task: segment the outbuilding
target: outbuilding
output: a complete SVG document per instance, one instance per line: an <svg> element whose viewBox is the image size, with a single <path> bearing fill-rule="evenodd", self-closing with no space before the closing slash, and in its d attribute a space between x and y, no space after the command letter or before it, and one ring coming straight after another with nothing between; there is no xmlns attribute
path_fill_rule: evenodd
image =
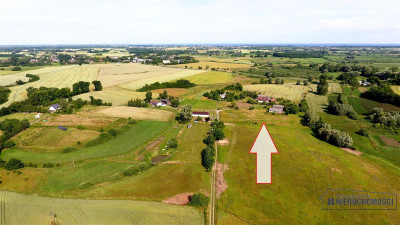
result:
<svg viewBox="0 0 400 225"><path fill-rule="evenodd" d="M194 117L209 118L209 112L198 112L194 111L192 114L193 118Z"/></svg>

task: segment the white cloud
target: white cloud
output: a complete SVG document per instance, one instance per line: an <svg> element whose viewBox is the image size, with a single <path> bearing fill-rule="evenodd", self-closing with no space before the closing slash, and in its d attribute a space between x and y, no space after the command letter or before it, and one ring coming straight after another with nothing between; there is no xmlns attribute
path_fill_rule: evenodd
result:
<svg viewBox="0 0 400 225"><path fill-rule="evenodd" d="M116 44L177 43L391 43L400 44L400 1L385 0L379 1L341 0L323 0L319 1L305 0L277 0L273 1L249 0L208 0L204 1L198 0L181 1L177 0L142 0L138 1L126 0L67 0L5 0L1 3L0 16L0 44Z"/></svg>

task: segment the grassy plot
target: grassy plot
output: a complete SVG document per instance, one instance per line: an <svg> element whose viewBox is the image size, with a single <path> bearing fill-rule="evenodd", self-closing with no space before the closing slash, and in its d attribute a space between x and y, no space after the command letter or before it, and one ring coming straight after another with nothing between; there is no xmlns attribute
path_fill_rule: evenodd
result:
<svg viewBox="0 0 400 225"><path fill-rule="evenodd" d="M373 108L382 108L386 111L400 111L400 108L390 104L377 102L372 100L367 99L358 97L347 97L349 104L353 106L354 110L359 114L366 114L370 112Z"/></svg>
<svg viewBox="0 0 400 225"><path fill-rule="evenodd" d="M153 200L163 200L176 194L204 191L208 190L209 179L208 175L201 164L201 152L205 145L201 142L205 138L210 127L208 123L196 123L190 128L178 126L180 128L172 132L175 138L178 130L182 129L177 138L179 143L178 149L169 150L171 155L166 162L161 163L150 169L140 174L133 177L127 177L106 186L100 185L88 190L88 195L93 195L106 198L129 198ZM82 196L87 196L83 192ZM131 187L128 189L125 187Z"/></svg>
<svg viewBox="0 0 400 225"><path fill-rule="evenodd" d="M207 72L184 78L186 79L193 83L198 84L210 84L221 83L232 82L233 80L232 74L230 73L222 72L210 71L212 72Z"/></svg>
<svg viewBox="0 0 400 225"><path fill-rule="evenodd" d="M286 84L282 85L270 84L258 84L254 85L246 85L244 86L244 90L261 92L259 93L267 95L277 98L285 98L294 101L300 101L304 95L306 93L310 91L310 90L307 86L299 85Z"/></svg>
<svg viewBox="0 0 400 225"><path fill-rule="evenodd" d="M237 136L237 141L230 156L226 157L230 168L223 174L228 184L228 190L222 194L218 204L218 224L242 224L246 223L255 224L306 224L312 222L324 224L352 224L356 221L361 224L377 224L381 223L394 224L400 220L400 214L389 211L371 211L367 213L363 211L322 211L320 198L328 188L371 191L389 193L397 193L400 188L400 170L387 164L371 160L365 156L356 156L315 138L309 128L300 125L300 117L285 117L294 122L286 121L282 123L271 115L265 115L259 119L266 121L270 133L280 153L272 156L272 184L268 185L256 184L256 156L248 154L261 125L248 122L235 122L236 134L247 134ZM224 115L221 120L225 121L227 119ZM221 148L221 151L226 151L227 149ZM273 125L268 121L273 121Z"/></svg>
<svg viewBox="0 0 400 225"><path fill-rule="evenodd" d="M30 225L49 224L51 217L49 214L56 215L57 223L62 224L139 224L204 224L204 219L202 213L192 208L162 204L164 203L121 200L88 200L60 199L31 196L4 191L0 193L1 199L1 221L7 221L7 224L27 224L28 220Z"/></svg>
<svg viewBox="0 0 400 225"><path fill-rule="evenodd" d="M89 188L98 183L104 182L108 182L116 180L121 178L123 171L131 165L126 163L113 162L101 161L92 162L79 164L75 166L70 165L66 167L58 168L49 172L47 179L44 186L40 188L40 192L45 195L56 195L62 192L73 189L81 189L81 190Z"/></svg>
<svg viewBox="0 0 400 225"><path fill-rule="evenodd" d="M384 159L389 162L395 165L400 166L400 152L398 148L393 148L383 145L379 137L380 136L393 136L385 130L374 129L370 122L362 119L356 120L352 120L344 116L338 116L322 113L321 117L324 122L331 124L332 128L347 132L352 138L357 149L362 152L370 155ZM362 127L367 128L372 135L369 137L362 136L358 134L359 131Z"/></svg>
<svg viewBox="0 0 400 225"><path fill-rule="evenodd" d="M203 167L200 163L167 163L158 165L142 173L132 177L127 177L115 182L111 183L106 186L99 186L89 190L81 194L84 197L97 196L102 198L119 199L124 199L128 198L132 199L149 200L156 200L160 201L172 196L182 193L205 191L209 190L209 178Z"/></svg>
<svg viewBox="0 0 400 225"><path fill-rule="evenodd" d="M306 97L308 104L311 110L315 111L316 112L322 112L325 107L328 103L328 98L327 96L323 96L312 93L308 93Z"/></svg>
<svg viewBox="0 0 400 225"><path fill-rule="evenodd" d="M204 149L206 145L203 143L203 139L205 139L210 128L210 125L207 123L198 123L194 124L193 123L191 128L184 127L180 137L179 138L179 143L178 148L171 158L172 161L178 160L180 162L187 162L199 164L201 161L201 153L202 149Z"/></svg>
<svg viewBox="0 0 400 225"><path fill-rule="evenodd" d="M180 101L180 105L191 105L192 107L192 109L199 109L210 110L217 109L218 107L218 103L215 101L207 99L186 99L181 102Z"/></svg>
<svg viewBox="0 0 400 225"><path fill-rule="evenodd" d="M56 127L31 127L14 137L13 140L17 145L19 147L21 147L31 152L60 152L63 148L76 145L78 141L79 142L84 143L92 139L96 138L99 134L99 132L91 130L79 130L75 128L70 128L66 131L61 130Z"/></svg>
<svg viewBox="0 0 400 225"><path fill-rule="evenodd" d="M28 162L37 163L59 163L72 162L73 159L77 161L82 160L122 154L131 151L148 142L166 130L171 124L167 122L149 121L142 121L139 122L127 131L119 135L115 138L105 143L95 146L82 149L68 153L30 153L17 148L15 149L8 149L2 152L2 158L4 159L17 158L26 163Z"/></svg>

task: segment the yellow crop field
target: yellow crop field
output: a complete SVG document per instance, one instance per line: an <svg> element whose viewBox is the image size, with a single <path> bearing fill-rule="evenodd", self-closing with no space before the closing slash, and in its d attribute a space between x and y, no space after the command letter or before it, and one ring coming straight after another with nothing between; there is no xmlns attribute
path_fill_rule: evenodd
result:
<svg viewBox="0 0 400 225"><path fill-rule="evenodd" d="M103 87L103 91L87 93L74 97L88 100L91 94L96 98L100 98L107 102L111 102L115 105L124 105L132 98L144 98L144 93L135 92L135 90L140 88L146 84L157 82L163 82L182 78L205 72L201 70L187 70L183 69L128 63L130 64L96 64L77 66L77 65L62 67L54 67L35 70L31 74L36 74L40 76L40 80L35 82L29 83L22 85L11 87L11 92L9 97L9 101L0 106L1 107L7 106L16 101L20 101L26 99L26 89L29 87L55 87L59 88L68 87L72 87L73 83L80 81L85 81L90 82L94 80L101 80ZM25 76L26 72L0 76L0 81L5 82L12 83L19 79L27 81Z"/></svg>
<svg viewBox="0 0 400 225"><path fill-rule="evenodd" d="M26 77L26 74L32 74L37 75L46 74L52 72L54 72L67 69L74 67L76 67L76 65L72 65L74 66L64 66L50 67L40 68L42 69L29 70L21 72L7 71L3 71L9 73L9 74L0 76L0 86L3 86L13 84L18 80L27 81L30 79Z"/></svg>
<svg viewBox="0 0 400 225"><path fill-rule="evenodd" d="M149 108L142 108L122 106L113 106L111 107L100 107L99 110L93 112L92 111L93 115L97 115L109 117L116 117L121 118L119 117L131 118L137 120L150 120L167 121L172 118L173 114L171 111Z"/></svg>
<svg viewBox="0 0 400 225"><path fill-rule="evenodd" d="M255 91L260 92L260 94L268 95L272 97L279 98L285 98L294 101L300 101L303 97L310 89L309 87L300 85L296 85L286 84L282 85L270 84L258 84L254 85L246 85L244 86L244 90L251 91Z"/></svg>
<svg viewBox="0 0 400 225"><path fill-rule="evenodd" d="M233 81L233 78L231 73L221 72L213 71L209 71L211 72L202 73L185 78L195 84L207 84L224 83Z"/></svg>
<svg viewBox="0 0 400 225"><path fill-rule="evenodd" d="M40 80L34 82L16 86L10 88L11 92L8 101L2 105L0 107L8 106L15 101L20 101L26 99L26 89L29 87L33 87L37 88L42 87L55 87L59 88L68 87L72 87L73 83L80 81L86 81L90 82L97 79L99 72L99 68L93 66L87 65L80 66L57 67L53 68L44 68L51 70L46 72L46 70L43 71L39 69L34 71L35 74L39 75ZM53 69L58 68L57 71ZM12 76L19 75L13 74Z"/></svg>
<svg viewBox="0 0 400 225"><path fill-rule="evenodd" d="M90 100L90 96L92 96L97 99L102 99L104 103L105 102L113 103L113 105L126 105L129 100L138 98L143 99L145 98L145 92L136 92L136 91L118 87L119 86L113 86L111 87L105 88L104 87L102 91L93 91L79 95L73 97L73 99L81 98L84 100Z"/></svg>

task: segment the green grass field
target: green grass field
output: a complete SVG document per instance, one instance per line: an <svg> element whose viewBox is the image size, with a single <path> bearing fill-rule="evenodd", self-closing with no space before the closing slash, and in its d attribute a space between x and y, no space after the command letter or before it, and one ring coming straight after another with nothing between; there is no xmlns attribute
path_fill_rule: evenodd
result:
<svg viewBox="0 0 400 225"><path fill-rule="evenodd" d="M170 122L146 121L139 122L127 131L119 135L115 138L109 141L99 145L82 149L68 153L32 153L21 150L17 148L9 149L2 151L2 158L4 159L17 158L26 163L28 162L37 163L61 163L72 162L73 159L77 161L82 160L117 155L129 152L145 144L163 132L170 126Z"/></svg>
<svg viewBox="0 0 400 225"><path fill-rule="evenodd" d="M50 198L19 194L10 192L0 191L1 201L1 220L2 224L28 224L32 225L49 224L52 219L52 216L56 215L56 219L59 224L140 224L204 224L204 216L194 208L169 205L161 203L124 200L88 200L66 199Z"/></svg>
<svg viewBox="0 0 400 225"><path fill-rule="evenodd" d="M222 117L223 121L231 120L236 124L232 132L237 134L237 141L233 148L220 148L223 153L229 168L224 174L228 184L228 190L222 194L218 204L218 224L257 224L261 223L284 224L352 224L356 221L361 224L396 224L400 219L400 214L390 211L369 212L357 211L322 211L320 198L327 188L372 191L390 193L397 193L400 189L400 169L384 162L368 156L356 156L315 138L309 128L300 125L300 118L295 116L258 115L258 125L253 122L239 119L244 115L238 115L236 119L229 119L232 114L241 114L241 111L223 112ZM278 155L272 155L272 185L256 184L255 167L256 156L248 153L261 125L261 121L265 122L279 151Z"/></svg>
<svg viewBox="0 0 400 225"><path fill-rule="evenodd" d="M203 73L188 77L184 78L186 79L193 83L198 84L208 84L223 83L232 82L233 80L233 78L231 73L222 72L210 71L212 72L207 72Z"/></svg>
<svg viewBox="0 0 400 225"><path fill-rule="evenodd" d="M363 98L357 97L347 97L349 104L353 106L354 110L359 114L365 114L370 113L373 108L382 108L386 111L400 111L400 108L390 104L378 102Z"/></svg>
<svg viewBox="0 0 400 225"><path fill-rule="evenodd" d="M194 109L209 110L213 110L218 108L218 106L217 102L212 100L206 99L186 99L181 102L180 101L180 105L191 105L193 110Z"/></svg>

